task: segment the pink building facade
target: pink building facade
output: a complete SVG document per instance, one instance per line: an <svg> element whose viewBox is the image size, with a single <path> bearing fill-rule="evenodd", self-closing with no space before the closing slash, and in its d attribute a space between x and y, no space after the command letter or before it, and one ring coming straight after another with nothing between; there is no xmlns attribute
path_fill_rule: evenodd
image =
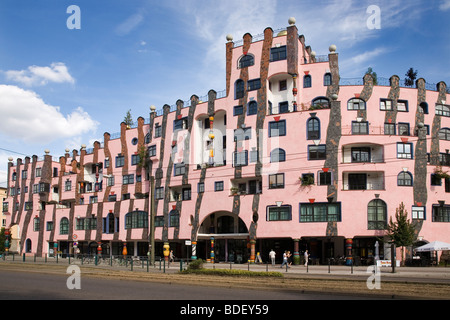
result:
<svg viewBox="0 0 450 320"><path fill-rule="evenodd" d="M20 253L43 255L58 251L62 254L96 253L100 247L103 254L121 255L125 245L128 255L146 256L149 249L150 230L154 226L157 255L162 256L164 245L174 250L175 256L237 262L253 261L257 251L267 260L270 249L275 249L279 261L284 250L290 250L296 259L307 248L314 260L320 263L343 256L357 263L369 263L375 255L375 242L380 241L380 258L390 259L389 246L383 244L389 219L395 216L396 208L403 202L418 235L415 246L436 240L450 242L450 178L444 173L450 170L450 98L446 84L428 85L424 79L418 79L413 87L406 87L398 76L375 80L368 73L360 79L340 79L337 49L331 45L329 55L319 57L308 47L291 18L288 28L275 31L268 27L257 39L246 33L236 44L228 35L226 46L226 89L219 93L212 90L204 97L192 96L189 101L178 100L174 106L166 105L160 110L151 109L149 118L139 117L136 125L130 127L122 122L119 134L104 133L104 141L94 143L94 148L68 151L57 160L49 154L11 161L8 168L8 199L2 204L8 227L19 226ZM154 206L154 224L150 217Z"/></svg>

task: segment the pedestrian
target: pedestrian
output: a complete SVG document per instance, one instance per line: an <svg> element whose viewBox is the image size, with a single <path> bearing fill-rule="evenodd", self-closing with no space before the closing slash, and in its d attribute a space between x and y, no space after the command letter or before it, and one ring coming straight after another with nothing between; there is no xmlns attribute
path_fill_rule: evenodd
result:
<svg viewBox="0 0 450 320"><path fill-rule="evenodd" d="M292 263L292 258L291 257L292 255L289 250L287 254L288 260L288 266L290 267Z"/></svg>
<svg viewBox="0 0 450 320"><path fill-rule="evenodd" d="M169 261L170 263L174 262L174 259L175 257L173 253L173 250L171 250L169 256Z"/></svg>
<svg viewBox="0 0 450 320"><path fill-rule="evenodd" d="M283 254L283 260L282 264L280 268L283 268L284 265L288 265L288 253L286 250Z"/></svg>
<svg viewBox="0 0 450 320"><path fill-rule="evenodd" d="M261 260L260 252L257 252L256 260L255 263L262 263L262 258Z"/></svg>
<svg viewBox="0 0 450 320"><path fill-rule="evenodd" d="M307 267L309 258L308 250L305 250L304 255L305 262L304 266Z"/></svg>
<svg viewBox="0 0 450 320"><path fill-rule="evenodd" d="M269 256L271 260L272 264L273 267L275 264L275 258L276 254L273 250L272 248L270 252L269 251Z"/></svg>

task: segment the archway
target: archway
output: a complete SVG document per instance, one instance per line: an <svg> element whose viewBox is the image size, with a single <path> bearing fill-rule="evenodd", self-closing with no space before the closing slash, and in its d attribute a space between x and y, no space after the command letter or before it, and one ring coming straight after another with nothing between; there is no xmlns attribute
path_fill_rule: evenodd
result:
<svg viewBox="0 0 450 320"><path fill-rule="evenodd" d="M204 219L200 226L197 236L197 257L205 260L214 259L214 262L229 262L242 263L247 261L250 254L249 247L249 231L247 225L239 216L227 211L218 211L210 214Z"/></svg>

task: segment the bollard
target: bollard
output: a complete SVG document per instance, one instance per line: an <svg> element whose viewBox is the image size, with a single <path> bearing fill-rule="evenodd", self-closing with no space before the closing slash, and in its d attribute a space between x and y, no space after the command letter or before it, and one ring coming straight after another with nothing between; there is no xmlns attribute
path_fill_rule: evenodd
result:
<svg viewBox="0 0 450 320"><path fill-rule="evenodd" d="M94 258L95 266L99 265L98 264L98 255L95 255Z"/></svg>
<svg viewBox="0 0 450 320"><path fill-rule="evenodd" d="M268 272L268 261L266 264L266 272Z"/></svg>
<svg viewBox="0 0 450 320"><path fill-rule="evenodd" d="M45 254L45 263L47 263L47 256L49 255Z"/></svg>
<svg viewBox="0 0 450 320"><path fill-rule="evenodd" d="M147 272L149 272L149 259L147 259Z"/></svg>
<svg viewBox="0 0 450 320"><path fill-rule="evenodd" d="M36 262L36 254L34 254L34 262Z"/></svg>
<svg viewBox="0 0 450 320"><path fill-rule="evenodd" d="M131 267L131 271L133 271L133 261L135 260L131 259L130 262Z"/></svg>
<svg viewBox="0 0 450 320"><path fill-rule="evenodd" d="M330 259L328 259L328 273L330 273Z"/></svg>
<svg viewBox="0 0 450 320"><path fill-rule="evenodd" d="M25 253L23 253L23 262L25 262Z"/></svg>
<svg viewBox="0 0 450 320"><path fill-rule="evenodd" d="M164 267L163 271L165 274L165 260L164 258L163 268Z"/></svg>
<svg viewBox="0 0 450 320"><path fill-rule="evenodd" d="M351 274L353 274L353 259L351 262Z"/></svg>
<svg viewBox="0 0 450 320"><path fill-rule="evenodd" d="M230 261L230 270L232 270L232 263Z"/></svg>
<svg viewBox="0 0 450 320"><path fill-rule="evenodd" d="M180 261L180 272L182 272L183 268L182 269L183 262L181 258Z"/></svg>

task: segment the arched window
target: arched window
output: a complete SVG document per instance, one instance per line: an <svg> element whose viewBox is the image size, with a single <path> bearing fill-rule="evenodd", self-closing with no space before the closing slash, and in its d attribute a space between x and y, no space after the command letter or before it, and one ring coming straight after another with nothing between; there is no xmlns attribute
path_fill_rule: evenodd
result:
<svg viewBox="0 0 450 320"><path fill-rule="evenodd" d="M357 98L353 98L349 100L347 106L348 110L365 110L366 108L365 101L361 99Z"/></svg>
<svg viewBox="0 0 450 320"><path fill-rule="evenodd" d="M330 86L332 83L332 77L331 73L325 73L324 76L324 86Z"/></svg>
<svg viewBox="0 0 450 320"><path fill-rule="evenodd" d="M60 235L64 235L68 234L69 228L69 222L68 218L64 217L60 219Z"/></svg>
<svg viewBox="0 0 450 320"><path fill-rule="evenodd" d="M386 229L387 223L387 208L386 204L383 200L377 199L373 199L375 200L370 201L368 205L368 230L382 230Z"/></svg>
<svg viewBox="0 0 450 320"><path fill-rule="evenodd" d="M125 215L125 229L143 228L147 228L148 226L148 213L144 211L140 211L136 211L130 212Z"/></svg>
<svg viewBox="0 0 450 320"><path fill-rule="evenodd" d="M405 172L403 171L398 174L397 179L398 186L412 186L413 184L412 176L409 172Z"/></svg>
<svg viewBox="0 0 450 320"><path fill-rule="evenodd" d="M147 133L145 137L145 144L151 143L150 142L151 138L150 133Z"/></svg>
<svg viewBox="0 0 450 320"><path fill-rule="evenodd" d="M443 128L439 130L439 139L442 140L450 140L450 129L448 128Z"/></svg>
<svg viewBox="0 0 450 320"><path fill-rule="evenodd" d="M273 162L284 162L286 159L286 154L284 150L280 148L276 148L278 149L274 149L270 154L270 161Z"/></svg>
<svg viewBox="0 0 450 320"><path fill-rule="evenodd" d="M310 75L305 75L303 79L303 87L306 88L310 88L312 85L312 79Z"/></svg>
<svg viewBox="0 0 450 320"><path fill-rule="evenodd" d="M239 68L242 68L252 66L254 65L254 57L252 55L248 54L246 55L244 55L239 61Z"/></svg>
<svg viewBox="0 0 450 320"><path fill-rule="evenodd" d="M239 99L244 97L245 85L244 81L240 79L238 79L235 83L235 99Z"/></svg>
<svg viewBox="0 0 450 320"><path fill-rule="evenodd" d="M325 109L330 107L329 99L325 97L317 97L312 101L312 105L310 109L310 110L319 109Z"/></svg>
<svg viewBox="0 0 450 320"><path fill-rule="evenodd" d="M320 123L319 119L315 117L311 117L307 122L307 139L310 140L320 139Z"/></svg>
<svg viewBox="0 0 450 320"><path fill-rule="evenodd" d="M105 220L105 233L110 234L110 233L114 233L115 228L115 221L114 214L109 212Z"/></svg>
<svg viewBox="0 0 450 320"><path fill-rule="evenodd" d="M257 108L258 106L256 101L254 100L253 100L248 103L247 113L248 115L252 115L257 114Z"/></svg>
<svg viewBox="0 0 450 320"><path fill-rule="evenodd" d="M179 221L180 215L178 211L179 210L171 210L169 213L169 227L179 227Z"/></svg>

